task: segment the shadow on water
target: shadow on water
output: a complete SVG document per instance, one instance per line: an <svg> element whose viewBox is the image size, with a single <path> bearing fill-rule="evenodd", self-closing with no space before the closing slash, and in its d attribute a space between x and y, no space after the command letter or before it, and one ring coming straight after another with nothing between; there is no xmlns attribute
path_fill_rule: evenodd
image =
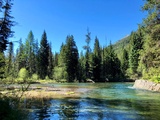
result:
<svg viewBox="0 0 160 120"><path fill-rule="evenodd" d="M42 120L46 120L50 119L51 120L58 119L65 120L63 119L80 120L86 120L90 119L95 120L124 120L122 119L131 120L151 120L149 119L156 120L160 118L159 112L160 114L160 103L155 101L151 101L131 100L122 100L116 99L112 100L98 99L88 98L78 99L74 99L70 98L72 99L56 99L48 101L48 104L44 105L41 107L36 106L32 107L33 110L32 115L32 119Z"/></svg>
<svg viewBox="0 0 160 120"><path fill-rule="evenodd" d="M81 96L80 98L68 98L58 99L44 100L37 102L33 102L31 106L27 108L31 109L30 115L30 119L37 120L67 120L65 119L74 120L158 120L160 117L160 95L157 93L148 92L139 90L132 89L128 88L128 84L114 84L104 85L102 84L97 87L91 91L89 91Z"/></svg>

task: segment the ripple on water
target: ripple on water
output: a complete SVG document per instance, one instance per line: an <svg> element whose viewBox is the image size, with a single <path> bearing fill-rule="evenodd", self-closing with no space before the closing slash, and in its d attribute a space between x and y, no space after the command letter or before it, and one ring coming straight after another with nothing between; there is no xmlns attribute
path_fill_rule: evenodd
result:
<svg viewBox="0 0 160 120"><path fill-rule="evenodd" d="M75 98L53 99L50 102L51 104L42 109L41 108L41 112L38 110L33 113L36 117L34 118L45 119L52 119L50 120L59 119L86 120L91 119L95 120L99 119L106 120L106 119L113 120L121 120L125 119L130 120L142 120L151 119L155 120L160 118L160 94L159 94L152 92L134 89L130 83L110 83L112 84L107 83L105 84L89 84L89 85L88 89L86 85L82 85L74 84L75 87L77 87L77 92L79 92L83 93L81 97L79 99ZM67 86L67 84L64 85Z"/></svg>

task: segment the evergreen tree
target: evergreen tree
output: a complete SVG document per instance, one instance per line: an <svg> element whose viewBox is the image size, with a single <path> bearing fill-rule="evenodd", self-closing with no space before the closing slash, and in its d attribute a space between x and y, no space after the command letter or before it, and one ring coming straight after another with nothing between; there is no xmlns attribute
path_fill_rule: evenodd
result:
<svg viewBox="0 0 160 120"><path fill-rule="evenodd" d="M106 55L107 53L105 47L103 47L101 51L101 59L102 57L101 64L102 64L101 67L102 72L101 73L101 77L104 82L106 79L106 57L107 59Z"/></svg>
<svg viewBox="0 0 160 120"><path fill-rule="evenodd" d="M38 40L36 40L34 46L34 53L35 57L34 55L35 59L35 66L34 64L35 68L35 73L34 74L38 75L38 70L39 66L38 68L39 64L39 57L38 59L39 55L39 45Z"/></svg>
<svg viewBox="0 0 160 120"><path fill-rule="evenodd" d="M102 82L100 76L101 78L101 51L98 38L96 36L95 41L93 52L93 67L94 65L93 70L93 75L94 81L98 82Z"/></svg>
<svg viewBox="0 0 160 120"><path fill-rule="evenodd" d="M13 17L11 16L11 12L12 4L11 0L8 0L4 2L2 1L0 1L0 13L1 11L3 15L4 16L0 18L0 77L2 78L4 77L3 73L4 75L5 58L4 60L4 50L6 50L7 44L10 42L8 42L9 37L12 37L14 32L11 29L12 26L14 26L14 22L12 21Z"/></svg>
<svg viewBox="0 0 160 120"><path fill-rule="evenodd" d="M120 65L121 67L121 65L119 60L117 56L114 51L112 44L110 44L110 45L107 49L106 47L105 56L105 62L106 68L105 66L106 69L105 70L106 74L105 72L106 76L107 79L108 77L109 81L112 81L119 80L121 73Z"/></svg>
<svg viewBox="0 0 160 120"><path fill-rule="evenodd" d="M122 58L121 65L121 69L124 76L125 76L126 72L126 71L129 67L129 56L127 51L125 50L127 49L123 49Z"/></svg>
<svg viewBox="0 0 160 120"><path fill-rule="evenodd" d="M55 54L53 57L53 67L59 66L58 65L58 59L59 55L60 54L56 53Z"/></svg>
<svg viewBox="0 0 160 120"><path fill-rule="evenodd" d="M160 77L160 61L160 48L159 50L160 44L160 34L159 36L160 30L160 2L157 0L146 0L146 1L143 7L143 10L148 12L148 15L146 19L144 19L144 21L143 25L145 34L144 39L144 43L143 50L140 55L140 65L139 67L142 72L143 69L143 77L146 79L154 79L158 80Z"/></svg>
<svg viewBox="0 0 160 120"><path fill-rule="evenodd" d="M53 56L51 48L51 42L49 45L49 52L48 61L49 59L48 64L48 77L51 79L53 75L52 76L53 72Z"/></svg>
<svg viewBox="0 0 160 120"><path fill-rule="evenodd" d="M90 38L91 32L90 34L89 29L87 29L86 40L86 46L82 47L84 48L85 51L86 49L85 58L86 61L85 64L86 78L90 78L89 69L89 55L91 51L90 47L89 43L90 45L91 37Z"/></svg>
<svg viewBox="0 0 160 120"><path fill-rule="evenodd" d="M74 40L74 38L71 34L71 36L67 36L66 45L66 68L68 75L68 82L75 82L73 81L77 79L78 64L78 50L76 44Z"/></svg>
<svg viewBox="0 0 160 120"><path fill-rule="evenodd" d="M58 66L54 67L54 78L59 82L61 82L65 80L66 81L68 77L68 74L66 68L66 45L65 45L62 43L60 50L60 54L58 56Z"/></svg>
<svg viewBox="0 0 160 120"><path fill-rule="evenodd" d="M131 35L130 39L131 45L131 49L129 59L129 65L131 74L133 74L137 73L138 64L139 60L140 50L142 49L143 43L143 38L141 32L137 33L139 32L132 32Z"/></svg>
<svg viewBox="0 0 160 120"><path fill-rule="evenodd" d="M26 69L28 70L30 78L36 71L36 64L35 63L36 59L35 50L34 51L35 47L35 41L34 36L32 31L30 31L26 40L25 46L25 50L26 64Z"/></svg>
<svg viewBox="0 0 160 120"><path fill-rule="evenodd" d="M14 59L13 51L13 44L11 41L9 44L8 55L8 57L6 61L6 76L8 77L9 76L14 77L12 76L13 70L13 57Z"/></svg>
<svg viewBox="0 0 160 120"><path fill-rule="evenodd" d="M5 49L6 51L7 44L9 43L8 40L9 37L12 37L14 32L11 30L11 27L14 26L14 22L12 21L13 17L11 15L11 9L13 4L12 4L11 0L6 0L3 6L1 1L2 10L3 14L4 14L2 18L0 18L0 50L2 53Z"/></svg>
<svg viewBox="0 0 160 120"><path fill-rule="evenodd" d="M2 79L6 76L4 76L5 70L5 57L3 52L0 52L0 79Z"/></svg>
<svg viewBox="0 0 160 120"><path fill-rule="evenodd" d="M83 55L83 51L81 51L79 60L78 65L78 78L79 82L83 82L84 81L86 77L85 66L85 56Z"/></svg>
<svg viewBox="0 0 160 120"><path fill-rule="evenodd" d="M94 80L94 75L93 71L95 66L94 65L94 55L91 51L89 54L88 65L90 66L88 68L89 72L88 70L89 74L89 77L88 78L92 80Z"/></svg>
<svg viewBox="0 0 160 120"><path fill-rule="evenodd" d="M48 75L48 71L47 73L48 69L49 62L48 57L49 59L49 44L48 44L46 32L44 31L41 39L39 53L39 68L38 73L41 79L46 79L44 78Z"/></svg>
<svg viewBox="0 0 160 120"><path fill-rule="evenodd" d="M21 68L25 68L26 64L26 58L25 51L25 47L23 43L22 44L22 39L20 39L19 42L19 48L18 48L16 60L18 64L18 72Z"/></svg>

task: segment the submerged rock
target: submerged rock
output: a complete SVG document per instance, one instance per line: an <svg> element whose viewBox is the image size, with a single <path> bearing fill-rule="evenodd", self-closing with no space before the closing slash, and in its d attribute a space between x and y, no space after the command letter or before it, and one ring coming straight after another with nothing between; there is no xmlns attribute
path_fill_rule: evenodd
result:
<svg viewBox="0 0 160 120"><path fill-rule="evenodd" d="M156 91L160 92L160 84L150 81L144 80L136 80L133 87L135 88L148 90L155 91Z"/></svg>

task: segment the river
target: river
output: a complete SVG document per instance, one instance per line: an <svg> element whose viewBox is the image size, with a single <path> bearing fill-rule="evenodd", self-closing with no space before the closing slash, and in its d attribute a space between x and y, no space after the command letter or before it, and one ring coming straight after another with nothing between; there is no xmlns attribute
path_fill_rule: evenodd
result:
<svg viewBox="0 0 160 120"><path fill-rule="evenodd" d="M133 87L133 83L106 83L84 84L73 84L70 83L66 84L54 84L55 87L75 87L84 92L79 98L73 98L54 99L47 101L43 105L39 106L32 106L32 109L29 115L30 119L39 120L73 120L156 120L160 119L160 93L159 93L143 90L134 89Z"/></svg>

